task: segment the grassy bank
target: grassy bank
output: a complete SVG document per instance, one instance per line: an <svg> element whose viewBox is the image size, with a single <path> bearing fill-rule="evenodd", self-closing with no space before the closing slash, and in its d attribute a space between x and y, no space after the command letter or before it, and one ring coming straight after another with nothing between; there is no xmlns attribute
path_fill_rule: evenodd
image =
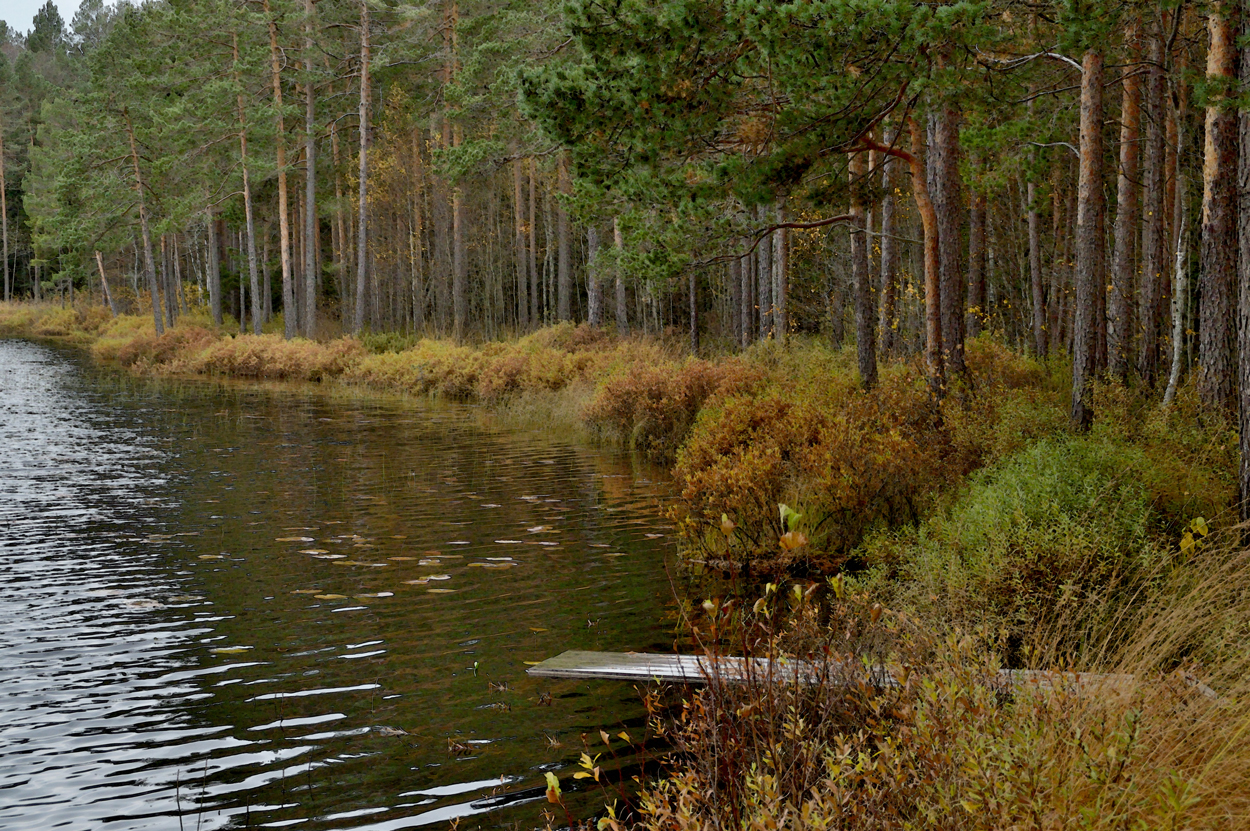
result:
<svg viewBox="0 0 1250 831"><path fill-rule="evenodd" d="M680 625L704 648L727 653L798 657L818 664L834 683L808 687L762 680L742 687L713 683L670 710L656 708L652 725L676 745L665 778L649 785L627 821L651 828L1240 828L1250 819L1250 596L1250 559L1233 524L1237 441L1231 423L1204 410L1188 388L1165 410L1149 392L1103 383L1096 391L1094 429L1078 436L1067 429L1068 369L1019 356L988 337L968 343L968 383L939 406L931 403L919 364L903 360L883 366L878 389L859 391L853 352L799 339L787 350L769 342L715 360L687 358L676 341L615 338L587 327L555 326L512 341L472 346L388 335L317 342L225 333L192 316L159 338L147 318L110 318L106 311L0 305L0 334L53 337L81 345L101 360L143 374L300 380L477 403L510 416L637 449L671 465L682 493L673 514L683 538L685 571L707 600L691 604ZM1006 689L994 679L1001 667L1075 670L1112 674L1114 683ZM884 666L896 685L873 684L868 665Z"/></svg>

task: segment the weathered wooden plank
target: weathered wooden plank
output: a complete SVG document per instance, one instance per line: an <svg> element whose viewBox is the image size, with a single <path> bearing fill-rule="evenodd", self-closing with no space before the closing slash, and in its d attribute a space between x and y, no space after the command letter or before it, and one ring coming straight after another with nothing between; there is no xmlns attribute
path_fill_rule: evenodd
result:
<svg viewBox="0 0 1250 831"><path fill-rule="evenodd" d="M644 653L598 652L569 650L526 669L528 674L541 677L660 681L679 683L705 683L710 676L732 682L743 682L749 677L765 677L770 670L792 680L795 673L802 675L811 671L805 663L794 661L779 662L774 667L764 658L717 657Z"/></svg>
<svg viewBox="0 0 1250 831"><path fill-rule="evenodd" d="M705 683L712 678L729 683L743 683L749 679L760 680L767 679L771 671L774 680L811 682L821 677L816 667L808 662L786 659L772 663L766 658L719 657L622 652L601 652L569 650L526 669L531 676L558 678L651 681L678 683ZM997 681L1006 688L1069 686L1086 693L1109 694L1126 689L1135 680L1133 675L1017 670L998 670ZM897 682L884 667L873 667L868 676L876 686L896 686ZM1203 695L1214 695L1203 686Z"/></svg>

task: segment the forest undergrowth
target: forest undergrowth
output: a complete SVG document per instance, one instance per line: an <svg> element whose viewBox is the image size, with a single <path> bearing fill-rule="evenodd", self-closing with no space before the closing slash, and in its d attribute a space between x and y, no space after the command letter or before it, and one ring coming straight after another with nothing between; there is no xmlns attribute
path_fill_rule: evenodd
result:
<svg viewBox="0 0 1250 831"><path fill-rule="evenodd" d="M852 352L809 340L757 344L744 353L704 359L685 356L680 339L624 339L584 326L556 325L510 341L467 346L390 334L319 342L223 333L193 313L159 338L146 317L111 317L106 309L0 304L0 336L52 337L82 345L100 360L141 374L314 381L478 403L518 419L577 427L598 440L637 449L671 466L682 493L672 513L684 541L684 573L704 601L687 603L679 626L708 652L806 661L823 683L804 683L779 671L737 685L716 677L671 707L654 704L652 727L672 744L665 778L645 784L635 805L603 817L599 827L695 828L1241 828L1250 816L1250 557L1235 521L1237 438L1232 424L1202 408L1188 387L1165 409L1150 391L1103 383L1096 389L1094 429L1077 435L1068 430L1069 368L1020 356L988 336L968 343L969 374L934 405L916 360L887 362L874 391L861 391ZM1012 686L1002 668L1100 674Z"/></svg>

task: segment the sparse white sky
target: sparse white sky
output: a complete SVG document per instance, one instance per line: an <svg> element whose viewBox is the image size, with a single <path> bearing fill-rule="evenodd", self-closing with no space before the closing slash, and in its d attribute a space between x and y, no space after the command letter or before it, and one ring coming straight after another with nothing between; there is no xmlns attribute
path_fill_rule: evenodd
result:
<svg viewBox="0 0 1250 831"><path fill-rule="evenodd" d="M0 0L0 19L4 20L14 29L23 33L29 32L33 27L33 19L38 10L45 4L47 0ZM68 30L79 5L80 0L53 0Z"/></svg>

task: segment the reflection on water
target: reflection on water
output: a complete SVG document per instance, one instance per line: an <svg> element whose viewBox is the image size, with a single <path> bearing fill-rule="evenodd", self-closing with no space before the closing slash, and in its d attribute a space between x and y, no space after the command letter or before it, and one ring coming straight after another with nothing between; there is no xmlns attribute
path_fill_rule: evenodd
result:
<svg viewBox="0 0 1250 831"><path fill-rule="evenodd" d="M147 828L279 827L401 829L465 818L460 827L540 824L544 771L555 770L568 786L584 733L623 724L637 734L642 718L636 692L624 684L530 680L524 666L565 649L662 649L670 644L662 624L671 593L662 562L671 542L657 507L665 486L617 459L537 434L511 435L485 428L467 411L335 398L312 391L145 385L91 370L70 354L23 342L0 341L0 734L0 828ZM579 804L592 811L599 794L583 793Z"/></svg>

